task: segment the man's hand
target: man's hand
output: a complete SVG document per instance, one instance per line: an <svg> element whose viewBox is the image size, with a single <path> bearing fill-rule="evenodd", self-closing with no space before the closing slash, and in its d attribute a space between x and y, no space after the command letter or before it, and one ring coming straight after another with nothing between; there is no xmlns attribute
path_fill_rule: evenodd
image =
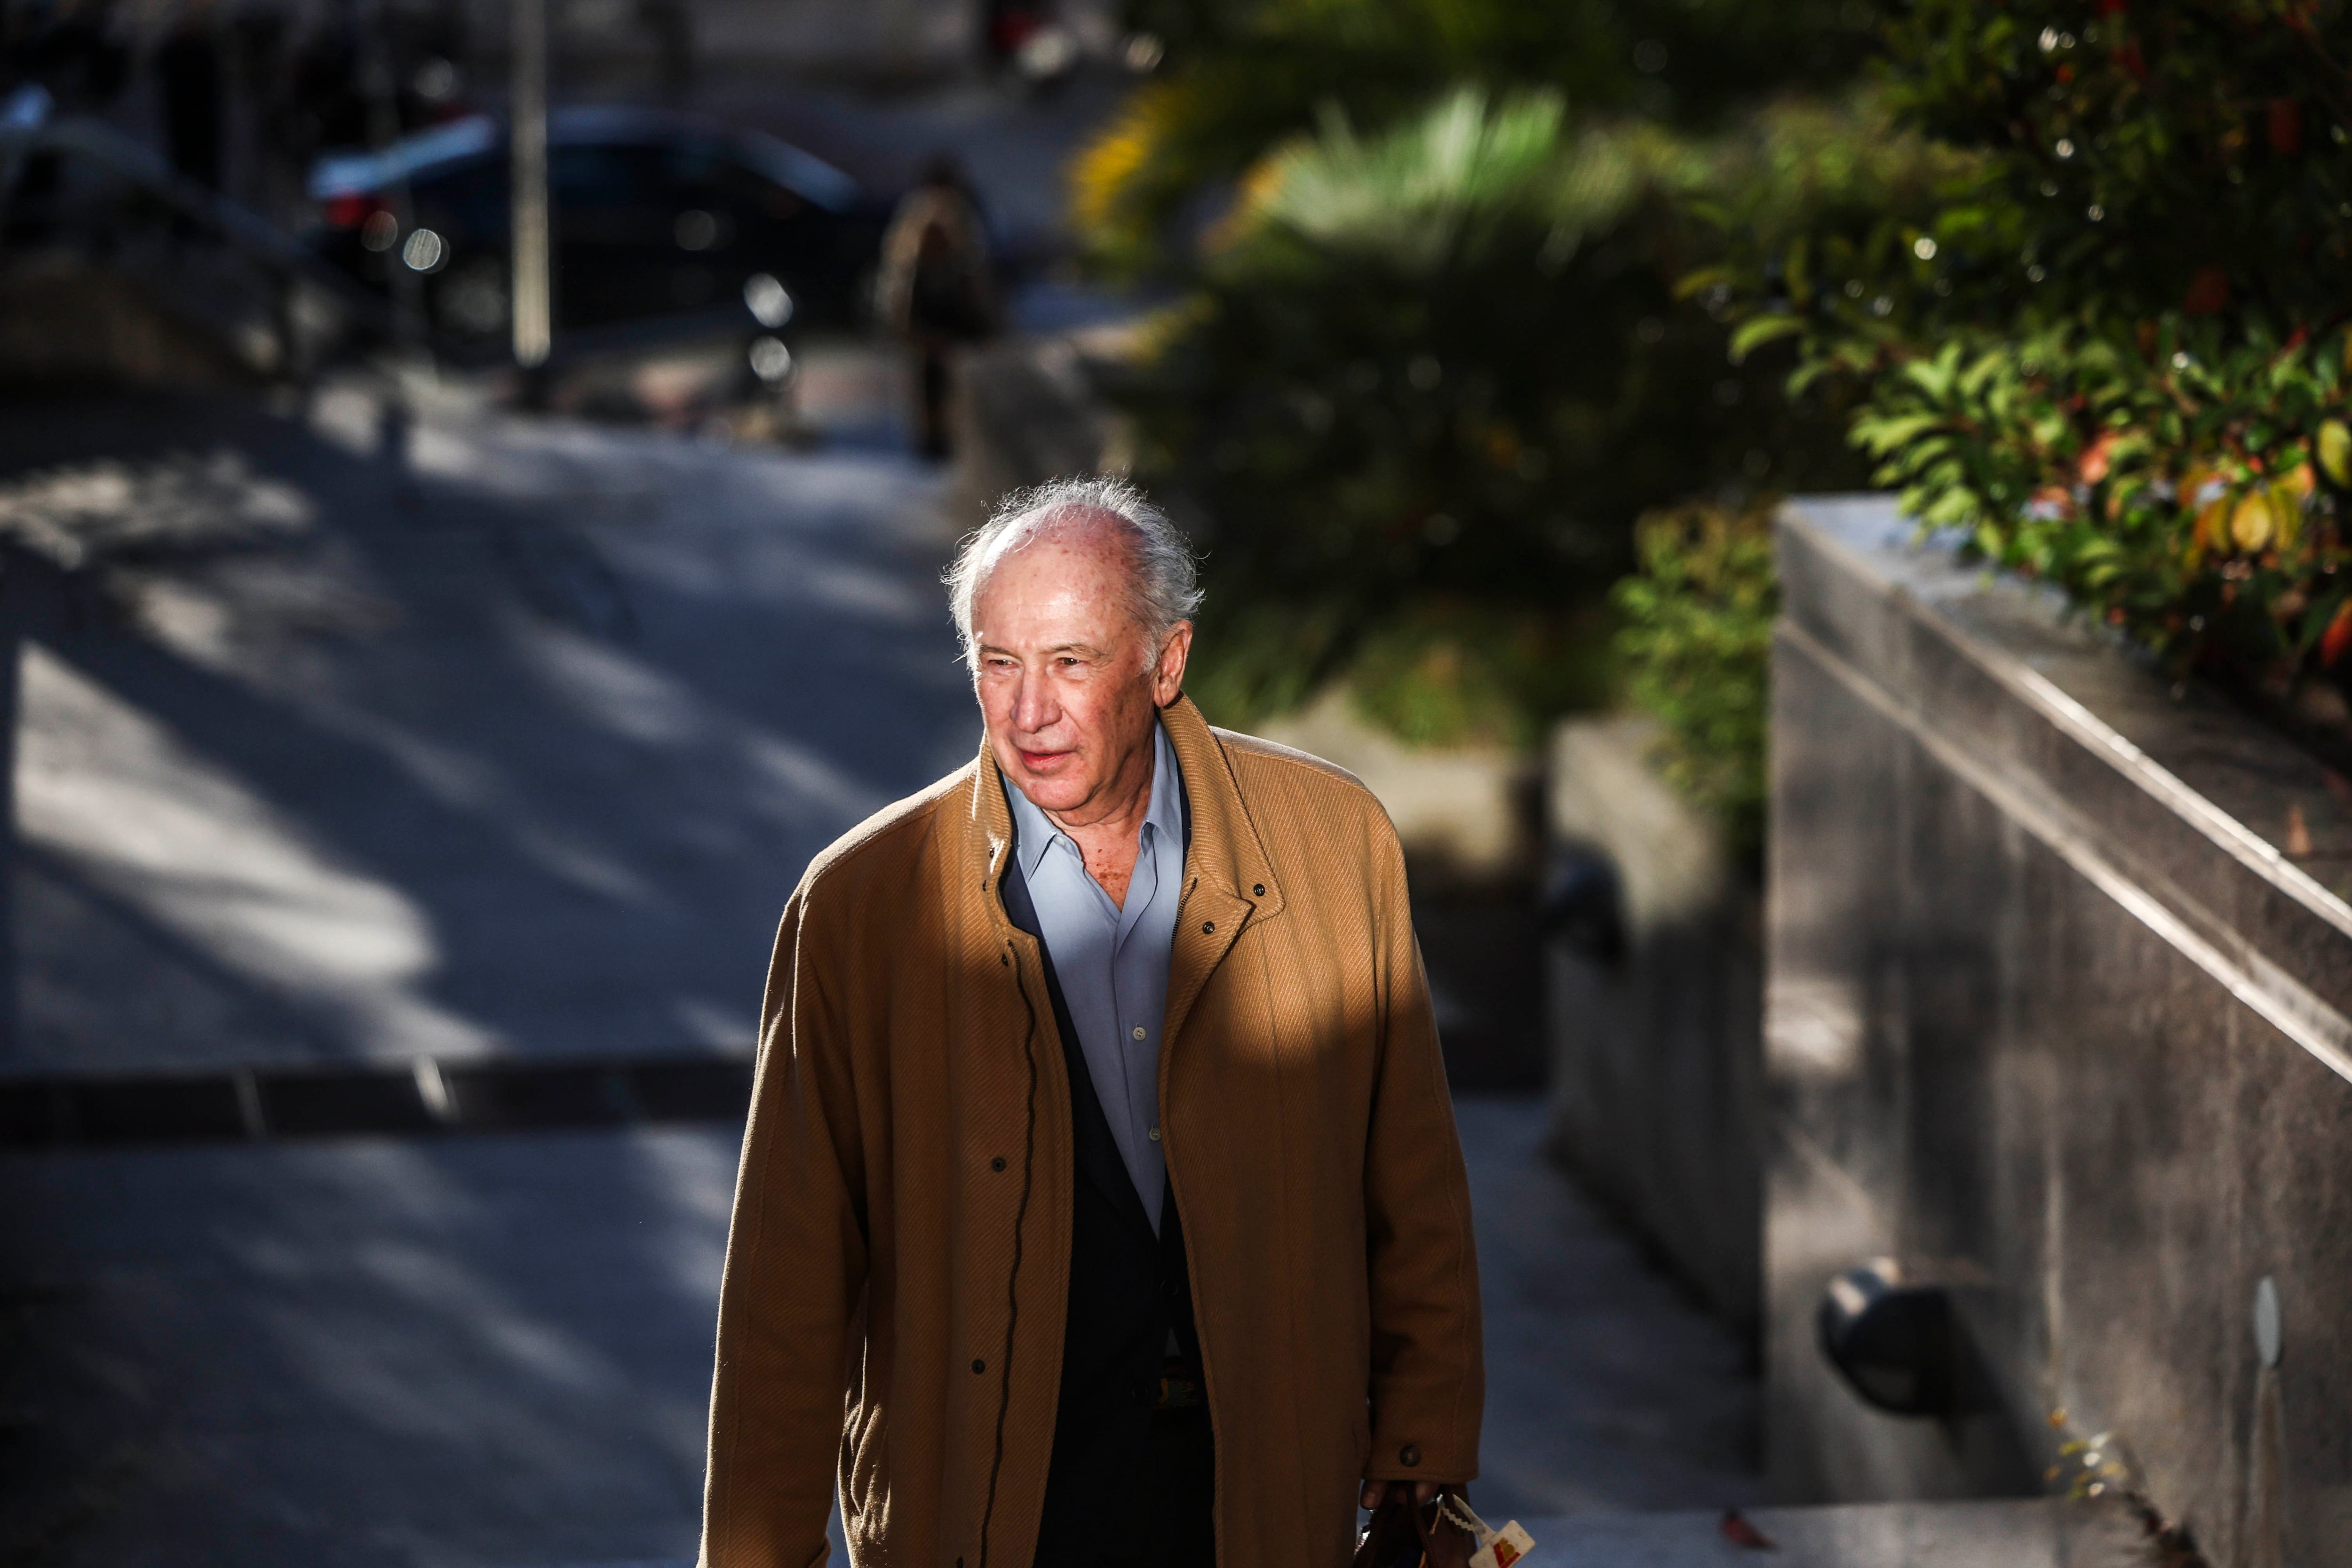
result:
<svg viewBox="0 0 2352 1568"><path fill-rule="evenodd" d="M1440 1489L1440 1483L1424 1481L1415 1483L1368 1481L1363 1484L1360 1498L1360 1506L1367 1510L1376 1510L1392 1486L1411 1485L1415 1504L1425 1505L1435 1498Z"/></svg>

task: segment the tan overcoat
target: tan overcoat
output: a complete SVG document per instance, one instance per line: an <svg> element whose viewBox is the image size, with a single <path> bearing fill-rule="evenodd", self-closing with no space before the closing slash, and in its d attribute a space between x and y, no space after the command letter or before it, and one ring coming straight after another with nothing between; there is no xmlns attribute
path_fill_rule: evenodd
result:
<svg viewBox="0 0 2352 1568"><path fill-rule="evenodd" d="M761 1055L722 1284L702 1550L705 1568L806 1568L822 1561L836 1477L856 1568L1029 1568L1042 1510L1057 1401L1074 1186L1070 1098L1036 942L1008 922L997 890L1013 823L986 749L975 763L856 827L814 860L785 908L767 986ZM1215 1443L1218 1568L1342 1568L1351 1545L1359 1478L1468 1480L1475 1475L1483 1397L1479 1302L1466 1184L1394 830L1376 800L1351 776L1310 756L1210 727L1181 697L1162 715L1186 784L1192 819L1159 1076L1167 1168L1183 1223Z"/></svg>

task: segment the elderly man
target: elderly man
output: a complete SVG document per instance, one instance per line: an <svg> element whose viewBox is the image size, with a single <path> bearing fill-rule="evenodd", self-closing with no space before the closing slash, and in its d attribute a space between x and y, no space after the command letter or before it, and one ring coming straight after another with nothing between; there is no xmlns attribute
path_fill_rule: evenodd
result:
<svg viewBox="0 0 2352 1568"><path fill-rule="evenodd" d="M814 860L785 908L767 986L761 1057L722 1287L702 1553L705 1568L808 1568L822 1562L836 1483L852 1559L863 1568L1341 1568L1360 1500L1473 1478L1483 1397L1479 1310L1466 1185L1393 829L1375 799L1348 773L1300 752L1211 728L1181 691L1199 595L1190 551L1169 521L1124 482L1089 478L1012 496L964 544L948 579L985 726L976 762L856 828Z"/></svg>

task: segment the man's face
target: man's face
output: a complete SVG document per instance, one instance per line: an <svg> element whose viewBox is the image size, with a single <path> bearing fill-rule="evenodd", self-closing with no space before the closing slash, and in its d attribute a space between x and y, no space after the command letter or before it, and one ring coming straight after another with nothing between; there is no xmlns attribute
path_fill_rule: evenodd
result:
<svg viewBox="0 0 2352 1568"><path fill-rule="evenodd" d="M1062 522L995 564L974 599L975 683L992 752L1003 773L1033 803L1075 827L1118 814L1150 773L1153 721L1158 709L1177 697L1191 638L1191 623L1181 623L1158 650L1126 607L1131 556L1116 524L1082 521Z"/></svg>

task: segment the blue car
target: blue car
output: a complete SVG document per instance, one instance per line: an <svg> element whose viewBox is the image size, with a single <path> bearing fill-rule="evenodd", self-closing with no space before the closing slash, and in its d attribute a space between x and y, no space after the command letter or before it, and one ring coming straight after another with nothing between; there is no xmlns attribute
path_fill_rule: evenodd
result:
<svg viewBox="0 0 2352 1568"><path fill-rule="evenodd" d="M563 110L550 117L549 158L554 322L557 335L672 322L681 327L730 316L761 327L853 324L863 317L890 205L835 167L774 137L684 114L628 107ZM489 359L503 353L509 337L510 152L503 121L475 114L421 132L377 152L329 155L313 166L309 188L320 217L310 243L323 258L369 285L388 288L398 268L418 274L427 326L437 347L459 359Z"/></svg>

